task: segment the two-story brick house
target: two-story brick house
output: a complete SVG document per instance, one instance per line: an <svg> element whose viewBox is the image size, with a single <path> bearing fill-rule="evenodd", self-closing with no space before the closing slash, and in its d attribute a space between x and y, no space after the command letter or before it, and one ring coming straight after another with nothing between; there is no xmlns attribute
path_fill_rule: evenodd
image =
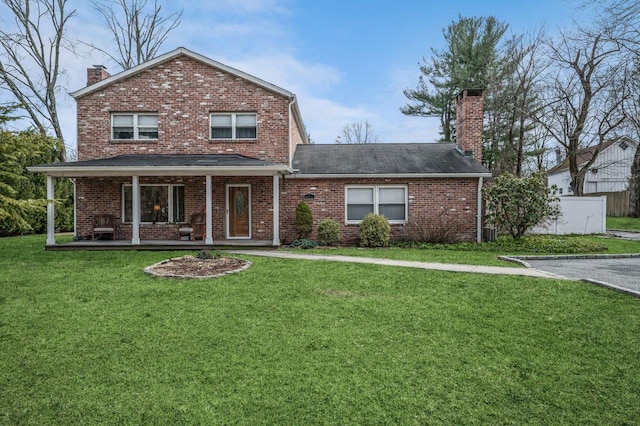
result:
<svg viewBox="0 0 640 426"><path fill-rule="evenodd" d="M463 219L470 240L479 235L482 179L491 175L480 165L483 92L468 89L458 96L458 145L446 144L309 145L295 95L282 88L188 50L180 48L133 68L110 77L102 67L89 68L87 86L71 94L77 102L78 161L32 167L31 171L47 173L48 194L53 194L53 177L74 177L76 192L76 236L86 239L91 233L95 216L109 214L116 218L114 239L135 245L154 240L177 240L180 228L194 213L205 212L205 245L233 245L242 242L275 246L295 239L295 208L302 199L311 206L315 222L328 217L341 223L344 243L357 242L359 220L369 211L387 215L396 234L417 212L445 210ZM48 246L56 245L53 230L53 204L49 206Z"/></svg>

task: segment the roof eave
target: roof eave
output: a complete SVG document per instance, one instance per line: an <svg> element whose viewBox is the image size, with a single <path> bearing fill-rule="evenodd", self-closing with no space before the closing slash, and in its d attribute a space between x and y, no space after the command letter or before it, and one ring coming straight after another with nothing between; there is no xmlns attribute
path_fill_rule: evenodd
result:
<svg viewBox="0 0 640 426"><path fill-rule="evenodd" d="M66 167L54 166L35 166L26 168L31 172L40 173L45 173L50 176L63 177L93 177L116 176L204 176L208 175L215 176L269 176L284 175L293 173L293 170L287 166L276 165L272 166L202 166L198 167L172 166L70 166Z"/></svg>
<svg viewBox="0 0 640 426"><path fill-rule="evenodd" d="M296 94L292 94L291 98L292 108L293 113L296 119L297 125L299 126L299 130L304 143L305 144L309 144L308 136L307 134L297 100Z"/></svg>

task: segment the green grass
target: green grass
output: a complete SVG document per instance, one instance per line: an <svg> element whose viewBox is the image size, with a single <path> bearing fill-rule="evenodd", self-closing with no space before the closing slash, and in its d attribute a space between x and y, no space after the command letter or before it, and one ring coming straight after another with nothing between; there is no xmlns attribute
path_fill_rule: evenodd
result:
<svg viewBox="0 0 640 426"><path fill-rule="evenodd" d="M606 222L607 229L627 230L636 231L640 231L640 218L624 217L607 217Z"/></svg>
<svg viewBox="0 0 640 426"><path fill-rule="evenodd" d="M640 242L600 236L541 236L539 237L528 237L534 242L538 240L547 241L552 239L552 244L548 244L548 249L544 250L544 244L535 244L531 242L518 246L518 244L492 243L452 245L448 246L434 246L438 248L401 248L397 247L369 249L349 247L331 248L321 247L307 250L295 249L286 249L297 253L312 254L322 254L385 258L389 259L430 262L495 266L518 266L514 264L497 259L501 255L538 255L567 253L566 246L569 241L576 248L585 247L602 248L588 253L611 254L640 253ZM579 250L571 250L568 253L585 253Z"/></svg>
<svg viewBox="0 0 640 426"><path fill-rule="evenodd" d="M179 252L43 252L44 237L0 238L0 424L420 424L636 424L640 423L640 300L627 295L578 282L450 273L368 265L252 258L254 265L244 272L217 279L195 280L160 279L144 275L142 268Z"/></svg>

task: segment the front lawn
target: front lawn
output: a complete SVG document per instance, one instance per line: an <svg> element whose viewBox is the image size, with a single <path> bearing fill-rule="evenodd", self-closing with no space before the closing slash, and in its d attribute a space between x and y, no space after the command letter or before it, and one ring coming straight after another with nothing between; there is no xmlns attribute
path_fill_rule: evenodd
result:
<svg viewBox="0 0 640 426"><path fill-rule="evenodd" d="M607 229L625 230L636 231L640 231L640 218L624 217L607 217L607 224L606 222Z"/></svg>
<svg viewBox="0 0 640 426"><path fill-rule="evenodd" d="M0 424L474 424L636 424L640 423L640 299L583 283L519 277L476 275L368 265L258 258L248 271L218 279L192 280L159 279L142 274L143 267L181 252L43 252L44 237L0 238Z"/></svg>

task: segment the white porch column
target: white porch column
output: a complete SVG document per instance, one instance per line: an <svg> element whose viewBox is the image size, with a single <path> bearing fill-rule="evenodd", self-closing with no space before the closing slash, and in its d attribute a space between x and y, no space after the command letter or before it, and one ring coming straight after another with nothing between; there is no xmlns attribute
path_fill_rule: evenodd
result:
<svg viewBox="0 0 640 426"><path fill-rule="evenodd" d="M280 246L279 227L279 175L275 175L273 178L273 246Z"/></svg>
<svg viewBox="0 0 640 426"><path fill-rule="evenodd" d="M71 180L73 184L73 221L74 237L76 240L78 236L77 229L77 193L76 180L75 178L71 179Z"/></svg>
<svg viewBox="0 0 640 426"><path fill-rule="evenodd" d="M212 230L212 178L209 174L206 177L206 231L205 244L209 245L213 245Z"/></svg>
<svg viewBox="0 0 640 426"><path fill-rule="evenodd" d="M140 243L139 233L140 221L140 197L139 176L132 176L132 238L131 243L134 245L139 245Z"/></svg>
<svg viewBox="0 0 640 426"><path fill-rule="evenodd" d="M47 175L46 184L47 188L47 234L46 245L55 245L55 219L54 200L55 196L54 191L54 177L50 175Z"/></svg>

